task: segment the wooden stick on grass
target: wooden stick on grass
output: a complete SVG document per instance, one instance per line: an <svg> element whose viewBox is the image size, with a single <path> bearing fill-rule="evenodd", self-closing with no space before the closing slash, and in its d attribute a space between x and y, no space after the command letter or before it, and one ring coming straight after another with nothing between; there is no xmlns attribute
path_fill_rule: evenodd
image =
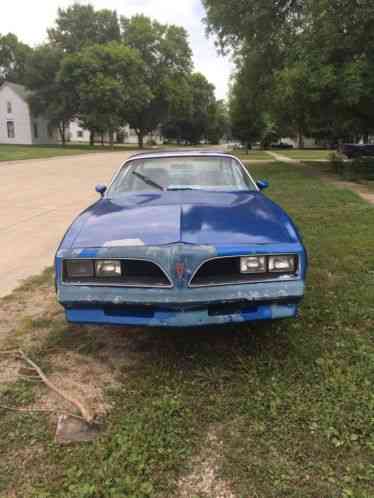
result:
<svg viewBox="0 0 374 498"><path fill-rule="evenodd" d="M58 388L51 382L38 365L31 360L22 350L10 350L8 351L0 351L0 354L18 355L35 371L43 382L53 391L66 401L73 405L78 409L81 414L83 419L89 424L92 424L95 418L91 412L81 401L70 396Z"/></svg>
<svg viewBox="0 0 374 498"><path fill-rule="evenodd" d="M37 373L41 379L47 386L61 397L77 408L81 414L84 420L89 424L93 423L94 417L90 411L81 401L69 396L69 395L62 391L53 384L44 373L37 364L32 361L22 350L19 350L19 354L21 355L25 362L29 364Z"/></svg>

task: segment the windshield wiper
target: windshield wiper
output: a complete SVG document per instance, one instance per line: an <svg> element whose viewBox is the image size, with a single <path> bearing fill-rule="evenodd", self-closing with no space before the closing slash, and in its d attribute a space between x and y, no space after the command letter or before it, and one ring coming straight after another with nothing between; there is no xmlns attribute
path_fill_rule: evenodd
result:
<svg viewBox="0 0 374 498"><path fill-rule="evenodd" d="M164 191L165 189L165 188L150 178L142 174L135 171L133 171L132 174L136 176L142 180L142 181L148 185L152 186L159 190Z"/></svg>

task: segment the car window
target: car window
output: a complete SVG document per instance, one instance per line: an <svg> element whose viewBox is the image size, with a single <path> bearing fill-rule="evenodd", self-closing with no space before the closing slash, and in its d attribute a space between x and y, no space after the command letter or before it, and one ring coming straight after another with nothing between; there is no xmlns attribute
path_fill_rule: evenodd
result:
<svg viewBox="0 0 374 498"><path fill-rule="evenodd" d="M109 197L129 192L179 190L243 191L256 190L256 187L239 162L233 158L220 156L202 157L193 156L189 157L179 156L171 157L134 159L125 165L115 179L107 194Z"/></svg>

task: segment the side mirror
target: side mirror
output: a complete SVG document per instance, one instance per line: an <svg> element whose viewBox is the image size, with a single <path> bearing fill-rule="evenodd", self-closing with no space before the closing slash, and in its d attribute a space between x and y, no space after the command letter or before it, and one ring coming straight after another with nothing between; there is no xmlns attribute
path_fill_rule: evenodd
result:
<svg viewBox="0 0 374 498"><path fill-rule="evenodd" d="M261 180L257 182L257 185L258 187L261 191L267 189L269 186L269 182L265 180Z"/></svg>
<svg viewBox="0 0 374 498"><path fill-rule="evenodd" d="M103 197L107 189L107 187L106 185L98 184L95 188L96 192L100 194L101 196L102 197Z"/></svg>

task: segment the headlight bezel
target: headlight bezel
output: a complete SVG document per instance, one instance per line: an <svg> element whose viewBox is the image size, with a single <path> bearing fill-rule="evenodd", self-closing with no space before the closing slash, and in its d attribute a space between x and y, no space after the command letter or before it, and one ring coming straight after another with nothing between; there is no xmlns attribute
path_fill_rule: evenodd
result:
<svg viewBox="0 0 374 498"><path fill-rule="evenodd" d="M95 274L94 267L94 260L90 259L68 259L63 261L63 272L64 278L75 279L94 278ZM74 267L78 267L78 266L82 267L86 265L88 271L84 272L74 271Z"/></svg>
<svg viewBox="0 0 374 498"><path fill-rule="evenodd" d="M80 281L87 282L91 280L101 280L104 282L109 279L116 279L120 280L124 274L124 270L122 260L113 258L109 259L99 258L101 259L89 258L79 258L75 259L63 259L62 276L64 282L78 282ZM98 271L98 266L104 263L116 263L118 268L120 269L120 273L109 273L104 274ZM80 266L84 265L92 271L88 272L79 272L71 271L74 266Z"/></svg>
<svg viewBox="0 0 374 498"><path fill-rule="evenodd" d="M280 274L296 274L298 264L297 255L287 254L281 254L279 255L272 255L268 257L268 269L269 273ZM283 260L289 262L288 268L276 267L276 259L279 265L279 260Z"/></svg>
<svg viewBox="0 0 374 498"><path fill-rule="evenodd" d="M240 273L243 275L275 275L273 276L287 275L291 276L296 275L299 267L299 256L296 254L268 254L264 255L258 254L253 255L243 256L240 257ZM265 265L261 264L261 270L248 271L244 271L243 268L244 260L252 259L256 259L261 260L265 260ZM277 268L276 261L282 259L282 258L286 260L290 263L287 268Z"/></svg>
<svg viewBox="0 0 374 498"><path fill-rule="evenodd" d="M95 269L95 278L118 278L122 277L124 272L121 261L117 259L99 259L101 260L96 260L94 265ZM104 272L103 269L106 266L112 266L116 269ZM103 268L100 269L101 264Z"/></svg>
<svg viewBox="0 0 374 498"><path fill-rule="evenodd" d="M256 255L249 256L245 256L240 258L240 270L241 274L246 275L252 275L265 274L267 271L267 261L266 256ZM256 259L258 263L258 268L255 270L254 266L248 270L249 264L249 260L252 260L252 265ZM246 270L243 268L247 268Z"/></svg>

